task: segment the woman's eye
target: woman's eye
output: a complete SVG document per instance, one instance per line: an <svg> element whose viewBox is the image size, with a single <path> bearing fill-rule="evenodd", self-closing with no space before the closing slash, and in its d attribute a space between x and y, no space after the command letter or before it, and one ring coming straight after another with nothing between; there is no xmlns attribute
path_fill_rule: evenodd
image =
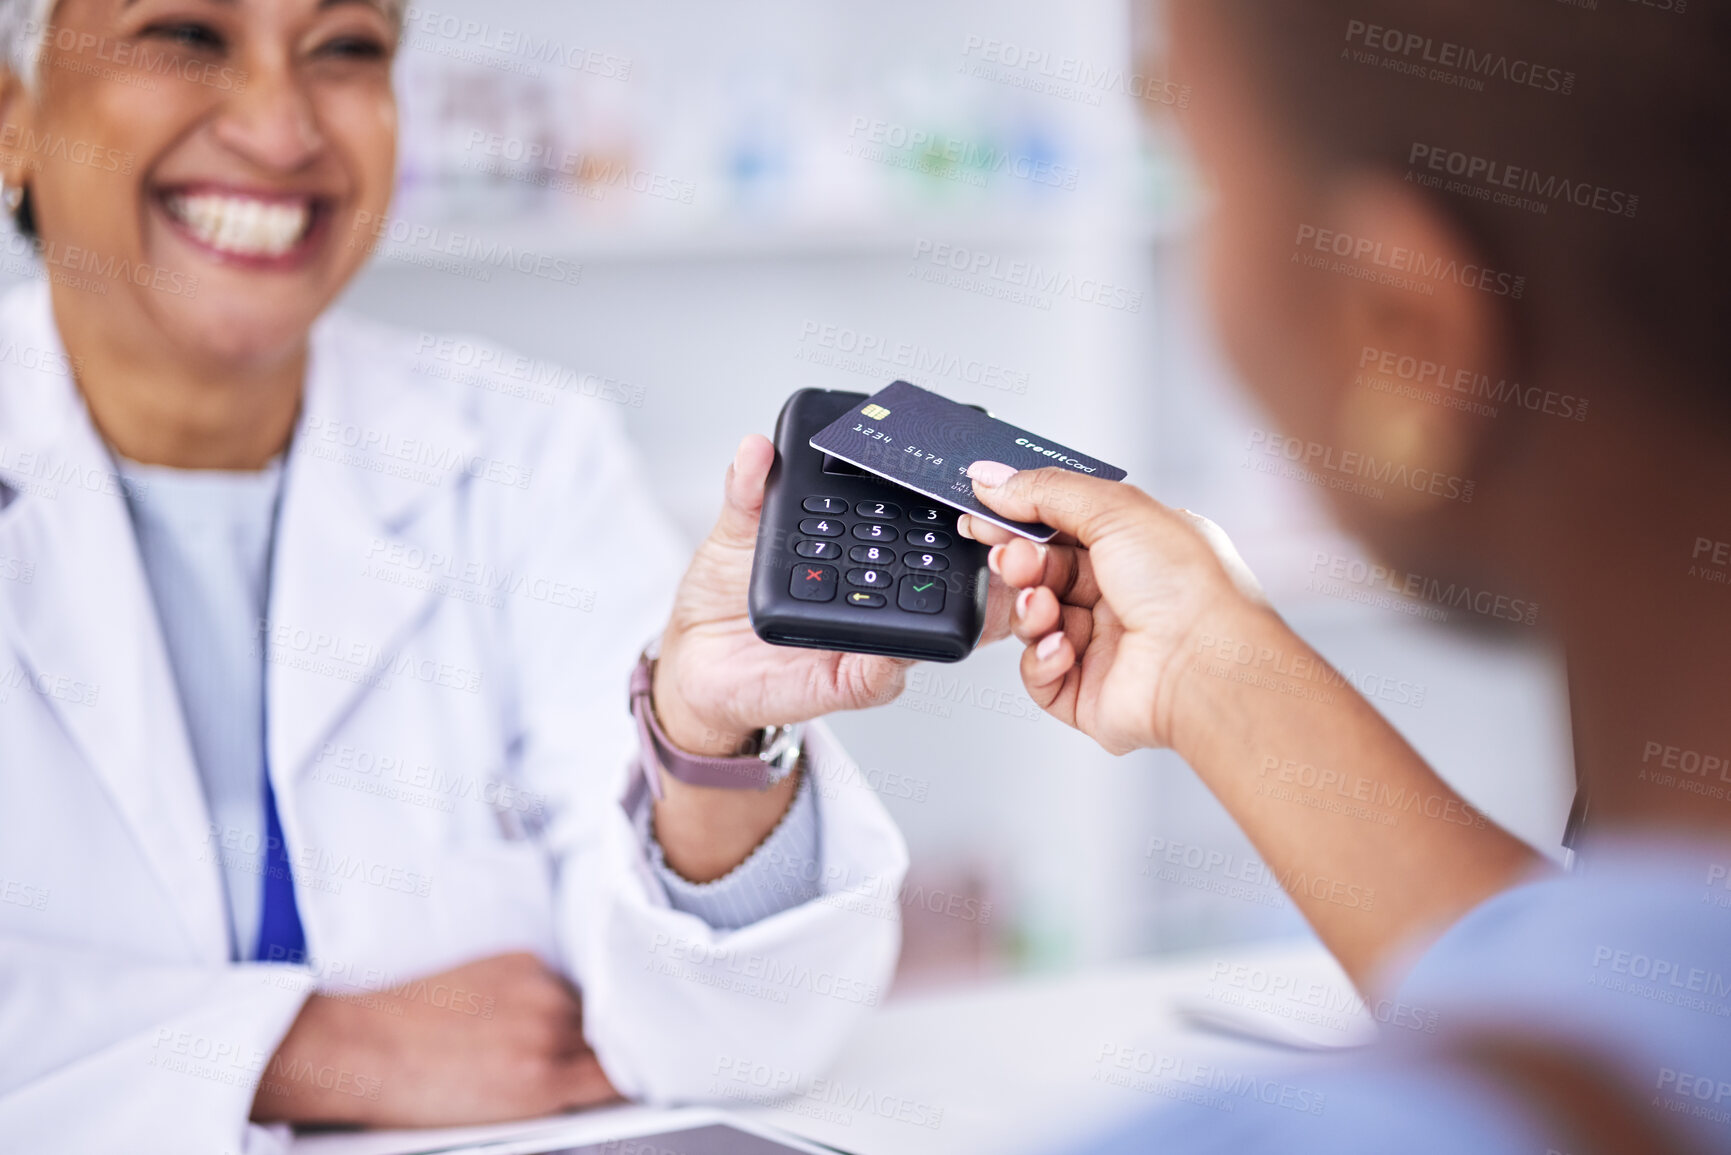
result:
<svg viewBox="0 0 1731 1155"><path fill-rule="evenodd" d="M202 51L213 51L222 49L226 44L220 34L207 25L194 22L177 22L150 27L145 30L145 35L155 39L166 41L180 48Z"/></svg>
<svg viewBox="0 0 1731 1155"><path fill-rule="evenodd" d="M337 38L323 45L317 50L319 55L346 59L365 60L376 60L385 58L388 54L386 46L381 42L371 37L358 36Z"/></svg>

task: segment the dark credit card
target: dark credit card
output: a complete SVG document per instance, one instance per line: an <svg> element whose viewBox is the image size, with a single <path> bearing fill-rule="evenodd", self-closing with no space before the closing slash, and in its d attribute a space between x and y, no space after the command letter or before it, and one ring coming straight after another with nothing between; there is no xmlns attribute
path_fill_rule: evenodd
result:
<svg viewBox="0 0 1731 1155"><path fill-rule="evenodd" d="M906 382L896 381L809 439L815 448L921 494L1041 543L1050 539L1057 531L1043 523L1012 521L995 514L977 500L965 471L976 460L998 461L1020 470L1054 466L1112 481L1123 480L1126 471Z"/></svg>

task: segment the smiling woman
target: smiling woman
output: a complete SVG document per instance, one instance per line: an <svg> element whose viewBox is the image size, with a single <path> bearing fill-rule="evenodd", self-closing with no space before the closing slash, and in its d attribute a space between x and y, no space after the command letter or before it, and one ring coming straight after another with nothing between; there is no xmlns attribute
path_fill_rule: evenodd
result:
<svg viewBox="0 0 1731 1155"><path fill-rule="evenodd" d="M9 5L15 72L0 98L11 139L34 144L3 158L6 185L24 191L19 217L64 268L69 252L109 284L104 292L81 291L69 278L52 277L56 318L88 369L81 383L98 427L119 452L142 461L204 467L257 468L285 443L299 391L307 330L368 257L368 236L355 222L383 212L394 180L396 117L389 70L399 24L389 8L373 3L253 5L171 0L63 0ZM98 165L55 162L61 141L128 158L120 172ZM192 423L160 419L191 404L200 417Z"/></svg>
<svg viewBox="0 0 1731 1155"><path fill-rule="evenodd" d="M680 546L643 483L613 407L571 392L534 405L503 374L450 377L425 351L446 343L326 313L368 257L391 199L398 123L391 74L400 8L367 0L0 0L0 173L17 226L33 237L43 280L0 297L0 345L44 354L0 360L0 557L29 558L34 580L0 587L0 679L92 691L0 696L0 880L26 879L52 902L0 905L0 1134L30 1150L269 1150L273 1138L248 1120L422 1125L522 1118L629 1094L663 1101L713 1096L716 1064L732 1054L791 1070L818 1070L890 977L899 927L821 901L816 880L871 878L893 889L906 867L901 839L867 787L816 794L799 758L759 758L768 729L886 701L901 689L903 662L767 646L751 631L745 595L772 446L752 435L736 451L717 524L679 584ZM738 959L765 973L823 980L741 990ZM803 749L839 765L846 755L816 726ZM500 367L522 360L466 337Z"/></svg>

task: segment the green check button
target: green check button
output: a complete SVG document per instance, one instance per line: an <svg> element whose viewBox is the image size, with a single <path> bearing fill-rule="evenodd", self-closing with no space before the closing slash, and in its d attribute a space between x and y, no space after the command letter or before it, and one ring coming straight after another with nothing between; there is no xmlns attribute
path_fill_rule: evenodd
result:
<svg viewBox="0 0 1731 1155"><path fill-rule="evenodd" d="M925 614L937 614L943 611L945 600L945 590L942 583L929 575L905 575L900 579L897 589L897 605L902 611Z"/></svg>

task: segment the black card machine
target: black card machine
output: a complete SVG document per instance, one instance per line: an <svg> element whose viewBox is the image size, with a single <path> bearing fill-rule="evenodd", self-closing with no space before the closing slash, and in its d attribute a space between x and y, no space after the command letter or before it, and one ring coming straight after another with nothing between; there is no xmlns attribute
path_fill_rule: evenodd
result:
<svg viewBox="0 0 1731 1155"><path fill-rule="evenodd" d="M750 586L749 613L757 636L775 644L948 662L967 657L979 639L984 623L988 589L987 546L956 534L957 511L810 447L809 438L869 397L861 393L806 389L794 393L784 405L775 430L776 460L769 473Z"/></svg>

